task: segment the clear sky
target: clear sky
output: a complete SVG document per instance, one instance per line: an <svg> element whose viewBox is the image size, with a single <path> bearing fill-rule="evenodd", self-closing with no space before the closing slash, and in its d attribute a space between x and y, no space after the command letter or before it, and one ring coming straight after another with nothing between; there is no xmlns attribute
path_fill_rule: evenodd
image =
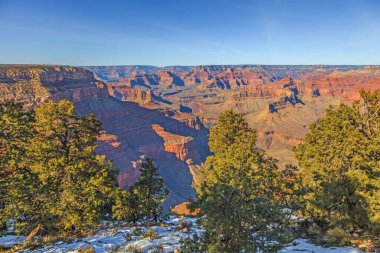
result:
<svg viewBox="0 0 380 253"><path fill-rule="evenodd" d="M172 65L227 64L380 64L380 0L212 0L30 0L0 0L0 63L62 64L75 65L128 65L137 64L163 66Z"/></svg>

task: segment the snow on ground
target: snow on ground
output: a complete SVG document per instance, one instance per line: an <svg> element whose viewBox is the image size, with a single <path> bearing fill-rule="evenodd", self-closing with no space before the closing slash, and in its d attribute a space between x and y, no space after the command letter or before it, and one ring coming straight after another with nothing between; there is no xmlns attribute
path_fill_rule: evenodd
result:
<svg viewBox="0 0 380 253"><path fill-rule="evenodd" d="M111 252L130 252L132 248L141 250L144 252L151 253L160 248L162 251L158 252L171 252L180 247L180 239L190 237L196 233L200 235L205 231L199 227L195 218L180 218L172 216L160 226L153 226L146 228L138 224L135 226L127 226L111 227L100 231L94 236L79 239L69 242L59 241L34 250L24 250L23 253L32 253L36 252L45 253L78 252L78 248L83 248L92 247L96 253ZM293 245L285 248L279 252L284 253L360 253L362 252L352 247L332 248L325 248L311 244L306 239L297 239ZM5 247L11 247L15 245L22 244L25 239L24 236L7 235L0 238L0 246ZM146 231L152 230L159 236L156 238L147 238ZM193 226L185 226L191 223Z"/></svg>
<svg viewBox="0 0 380 253"><path fill-rule="evenodd" d="M352 247L344 247L330 248L326 248L309 243L306 239L298 239L294 241L296 242L294 243L298 245L292 246L287 247L279 252L284 253L296 253L294 252L301 253L362 253L362 251Z"/></svg>
<svg viewBox="0 0 380 253"><path fill-rule="evenodd" d="M5 247L12 247L16 245L22 244L26 238L25 236L24 236L7 235L0 237L0 246Z"/></svg>

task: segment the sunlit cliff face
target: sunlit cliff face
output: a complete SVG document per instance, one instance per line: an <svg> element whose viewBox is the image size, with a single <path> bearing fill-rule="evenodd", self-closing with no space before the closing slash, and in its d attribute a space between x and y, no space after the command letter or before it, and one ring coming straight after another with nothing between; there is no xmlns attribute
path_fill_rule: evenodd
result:
<svg viewBox="0 0 380 253"><path fill-rule="evenodd" d="M187 118L181 115L192 115L193 119L197 118L204 126L209 127L216 123L218 114L229 109L243 113L247 118L252 127L258 130L258 139L259 145L280 160L280 164L295 161L291 148L302 141L304 136L308 131L308 126L319 118L329 105L338 105L341 101L349 103L358 98L360 89L375 89L380 87L380 67L342 66L251 66L209 66L187 67L169 67L153 69L146 69L134 67L117 67L109 79L107 74L112 67L107 67L107 71L103 72L99 67L94 71L106 81L111 94L113 91L117 99L136 102L145 108L158 109L175 119ZM115 75L120 76L116 81Z"/></svg>

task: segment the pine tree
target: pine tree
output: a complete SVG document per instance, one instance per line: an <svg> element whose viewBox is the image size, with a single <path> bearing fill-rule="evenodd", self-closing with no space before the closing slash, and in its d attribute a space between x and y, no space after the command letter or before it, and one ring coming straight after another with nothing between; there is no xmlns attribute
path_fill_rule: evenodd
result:
<svg viewBox="0 0 380 253"><path fill-rule="evenodd" d="M124 191L120 191L116 198L114 206L112 208L113 214L113 218L117 220L124 221L131 221L135 223L139 220L141 213L141 211L137 194L136 194L130 190L122 190Z"/></svg>
<svg viewBox="0 0 380 253"><path fill-rule="evenodd" d="M116 203L113 208L113 217L118 220L122 220L133 221L134 223L140 219L147 218L152 218L157 222L159 217L162 213L162 209L161 205L165 200L169 192L167 188L165 187L163 178L159 176L159 172L152 159L148 158L139 159L140 167L140 176L135 185L131 187L128 191L124 191L119 194L116 200Z"/></svg>
<svg viewBox="0 0 380 253"><path fill-rule="evenodd" d="M164 201L169 192L167 188L165 187L163 178L159 176L158 168L154 166L153 160L149 158L146 158L142 160L140 171L140 176L136 184L132 187L131 191L137 198L139 208L138 213L139 211L138 217L151 217L157 222L159 216L162 212L162 208L161 205Z"/></svg>
<svg viewBox="0 0 380 253"><path fill-rule="evenodd" d="M35 108L35 119L34 128L36 132L28 149L28 157L30 161L30 169L38 175L44 195L40 197L42 204L41 211L45 215L44 226L52 231L63 232L82 229L92 225L104 218L110 213L115 197L119 190L116 179L117 171L112 164L104 156L95 154L97 137L100 133L101 128L100 123L92 114L88 116L79 116L75 114L73 104L66 100L56 102L50 101Z"/></svg>
<svg viewBox="0 0 380 253"><path fill-rule="evenodd" d="M305 217L312 219L323 233L339 229L357 233L365 231L373 234L380 233L380 90L374 93L361 91L361 100L356 102L352 106L341 104L337 108L331 107L327 110L326 115L315 124L311 126L311 132L306 135L305 142L295 148L295 154L303 170L302 177L302 184L304 188L303 201L303 208Z"/></svg>
<svg viewBox="0 0 380 253"><path fill-rule="evenodd" d="M137 220L144 217L150 217L157 220L162 211L161 204L165 199L168 192L151 158L143 160L141 166L141 176L135 186L129 191L122 190L117 183L117 169L103 156L95 153L97 139L101 129L100 122L91 114L87 116L78 116L74 111L74 105L65 99L59 102L50 101L37 107L32 111L24 111L21 104L10 103L0 106L0 182L2 186L0 190L0 225L10 220L14 221L18 232L27 233L34 231L40 232L41 226L44 234L68 233L73 231L78 232L97 223L102 219L106 219L111 217L118 219ZM3 230L6 226L1 225Z"/></svg>
<svg viewBox="0 0 380 253"><path fill-rule="evenodd" d="M0 105L0 198L0 223L2 228L6 228L6 222L12 219L15 224L18 232L27 232L34 228L40 222L41 218L38 202L34 200L34 196L38 195L41 189L37 175L30 170L28 166L28 161L26 158L26 147L30 144L30 140L34 134L32 125L33 121L33 112L24 110L22 104L18 103L9 102Z"/></svg>
<svg viewBox="0 0 380 253"><path fill-rule="evenodd" d="M277 166L277 160L270 158L266 158L264 152L256 146L256 131L250 128L243 115L227 111L219 116L218 124L210 130L209 147L213 154L206 159L205 170L201 173L200 183L197 189L197 201L201 209L201 220L206 230L204 241L207 246L207 252L237 252L243 249L253 252L259 249L264 251L279 248L291 238L291 234L288 229L289 217L285 212L281 201L287 195L285 190L287 183ZM264 242L267 240L277 242L270 245Z"/></svg>

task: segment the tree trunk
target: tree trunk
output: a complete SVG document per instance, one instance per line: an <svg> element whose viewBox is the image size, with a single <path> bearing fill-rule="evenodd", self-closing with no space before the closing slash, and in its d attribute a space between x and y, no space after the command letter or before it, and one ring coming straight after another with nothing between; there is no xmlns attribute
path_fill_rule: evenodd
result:
<svg viewBox="0 0 380 253"><path fill-rule="evenodd" d="M24 245L29 245L32 241L33 243L33 240L37 234L38 234L42 227L41 223L40 225L39 223L36 228L29 234L24 243Z"/></svg>

